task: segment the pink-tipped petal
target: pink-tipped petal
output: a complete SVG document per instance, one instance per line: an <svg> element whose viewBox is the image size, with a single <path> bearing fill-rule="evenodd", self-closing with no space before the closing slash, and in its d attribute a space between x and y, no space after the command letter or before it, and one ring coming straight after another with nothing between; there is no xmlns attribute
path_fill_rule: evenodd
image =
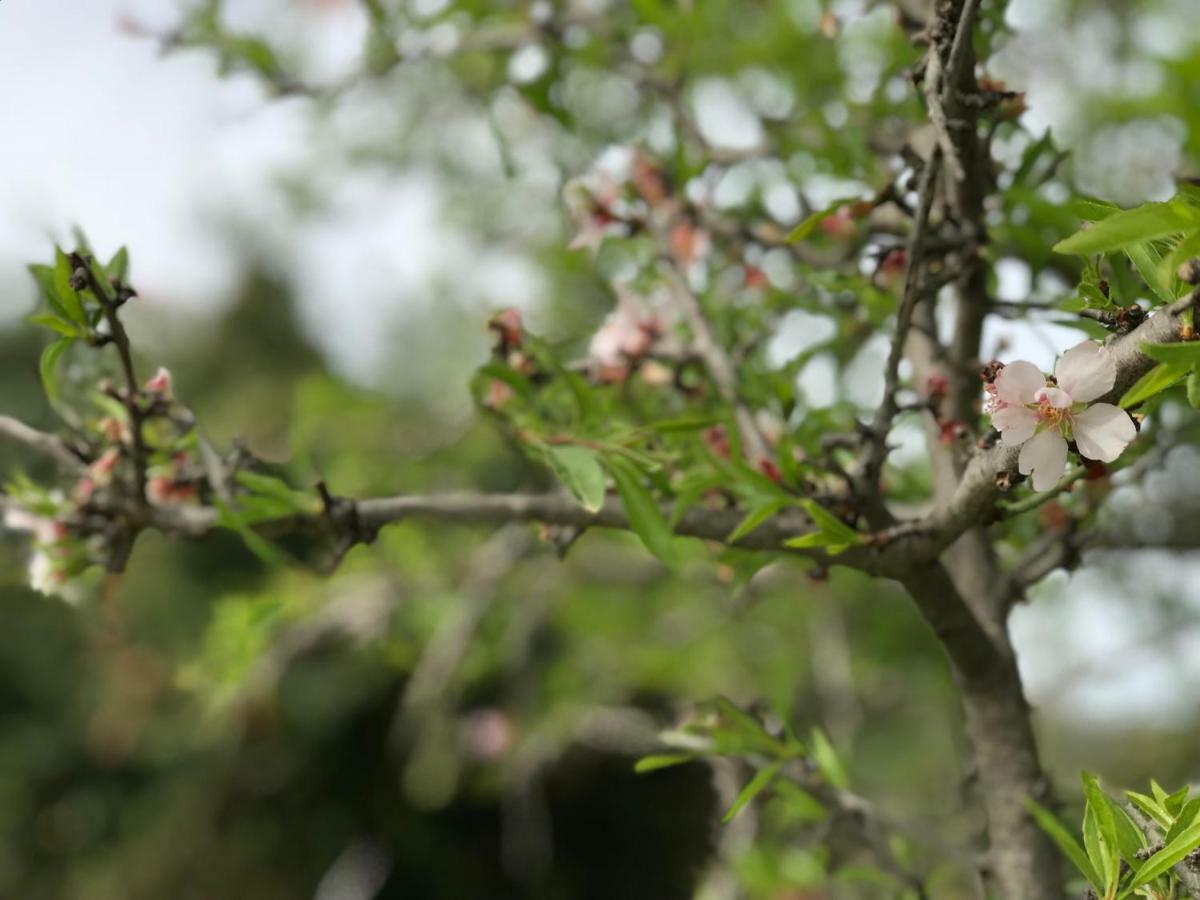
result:
<svg viewBox="0 0 1200 900"><path fill-rule="evenodd" d="M996 394L1002 402L1017 405L1031 403L1036 392L1046 385L1045 375L1032 363L1025 361L1017 361L1006 365L995 379Z"/></svg>
<svg viewBox="0 0 1200 900"><path fill-rule="evenodd" d="M1073 403L1073 397L1063 390L1058 388L1050 387L1044 387L1035 394L1035 402L1039 403L1045 403L1054 408L1059 409L1066 409L1071 407Z"/></svg>
<svg viewBox="0 0 1200 900"><path fill-rule="evenodd" d="M1047 491L1054 488L1063 474L1067 459L1067 444L1058 430L1053 428L1042 431L1023 445L1018 459L1019 471L1023 474L1032 474L1033 488L1037 491Z"/></svg>
<svg viewBox="0 0 1200 900"><path fill-rule="evenodd" d="M1001 441L1008 446L1018 446L1033 437L1037 426L1037 416L1034 411L1023 406L1009 406L995 412L991 418L992 425L1001 432Z"/></svg>
<svg viewBox="0 0 1200 900"><path fill-rule="evenodd" d="M1055 365L1055 373L1058 384L1075 402L1089 402L1111 390L1115 382L1116 373L1115 362L1105 347L1091 340L1086 340L1064 352Z"/></svg>
<svg viewBox="0 0 1200 900"><path fill-rule="evenodd" d="M1089 459L1107 463L1114 461L1135 438L1138 433L1132 420L1124 410L1110 404L1098 403L1072 417L1073 436L1081 455Z"/></svg>

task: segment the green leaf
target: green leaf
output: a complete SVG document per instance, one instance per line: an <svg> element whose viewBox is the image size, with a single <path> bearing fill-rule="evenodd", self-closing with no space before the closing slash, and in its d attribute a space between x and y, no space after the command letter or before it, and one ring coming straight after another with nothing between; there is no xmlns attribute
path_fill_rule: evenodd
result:
<svg viewBox="0 0 1200 900"><path fill-rule="evenodd" d="M1028 797L1025 802L1027 808L1039 826L1058 846L1061 851L1076 867L1092 887L1099 892L1104 892L1104 885L1086 853L1077 840L1059 821L1052 813Z"/></svg>
<svg viewBox="0 0 1200 900"><path fill-rule="evenodd" d="M1107 890L1112 882L1112 857L1104 843L1099 831L1098 825L1090 804L1086 804L1083 825L1084 844L1088 856L1095 870L1099 873L1107 895Z"/></svg>
<svg viewBox="0 0 1200 900"><path fill-rule="evenodd" d="M1181 284L1174 272L1164 273L1162 264L1167 255L1154 241L1128 246L1125 251L1140 275L1158 299L1164 303L1171 303L1177 298Z"/></svg>
<svg viewBox="0 0 1200 900"><path fill-rule="evenodd" d="M851 544L861 543L862 535L843 522L814 501L806 499L801 504L815 525L824 533L830 537Z"/></svg>
<svg viewBox="0 0 1200 900"><path fill-rule="evenodd" d="M82 300L70 283L72 274L71 264L67 256L60 248L56 248L56 258L54 270L54 285L59 299L66 313L67 318L86 329L88 323Z"/></svg>
<svg viewBox="0 0 1200 900"><path fill-rule="evenodd" d="M1142 376L1122 397L1119 405L1126 409L1133 407L1151 398L1173 386L1189 372L1190 366L1171 363L1161 363Z"/></svg>
<svg viewBox="0 0 1200 900"><path fill-rule="evenodd" d="M750 510L746 516L727 538L727 543L735 543L756 529L783 509L790 505L790 500L772 497L765 500Z"/></svg>
<svg viewBox="0 0 1200 900"><path fill-rule="evenodd" d="M56 372L58 363L63 354L76 342L74 338L65 336L45 347L40 358L39 371L44 390L51 405L57 405L58 399L58 390Z"/></svg>
<svg viewBox="0 0 1200 900"><path fill-rule="evenodd" d="M739 793L730 807L721 820L723 824L728 823L749 803L770 784L781 767L782 763L774 763L759 771Z"/></svg>
<svg viewBox="0 0 1200 900"><path fill-rule="evenodd" d="M1188 377L1187 384L1187 396L1189 404L1195 409L1200 409L1200 370L1193 368Z"/></svg>
<svg viewBox="0 0 1200 900"><path fill-rule="evenodd" d="M1156 801L1161 805L1163 809L1170 813L1167 803L1168 798L1168 794L1155 779L1151 779L1150 785L1152 793Z"/></svg>
<svg viewBox="0 0 1200 900"><path fill-rule="evenodd" d="M248 471L239 471L235 477L236 482L254 494L254 498L242 498L242 520L246 522L247 514L253 511L253 521L282 517L295 514L307 515L315 513L319 508L319 500L310 493L295 490L285 481L277 477ZM252 504L250 500L259 501Z"/></svg>
<svg viewBox="0 0 1200 900"><path fill-rule="evenodd" d="M1189 786L1185 786L1167 796L1163 803L1164 808L1171 814L1176 816L1180 815L1189 794Z"/></svg>
<svg viewBox="0 0 1200 900"><path fill-rule="evenodd" d="M1200 219L1195 211L1186 204L1174 201L1149 203L1109 215L1054 245L1053 250L1058 253L1084 255L1125 250L1131 246L1157 238L1169 236L1194 227Z"/></svg>
<svg viewBox="0 0 1200 900"><path fill-rule="evenodd" d="M119 280L126 283L128 282L129 265L129 255L126 246L121 246L105 267L106 273L111 280Z"/></svg>
<svg viewBox="0 0 1200 900"><path fill-rule="evenodd" d="M786 242L793 243L802 241L810 236L824 218L835 213L840 207L859 202L863 199L860 195L839 199L822 209L812 213L795 226L786 237Z"/></svg>
<svg viewBox="0 0 1200 900"><path fill-rule="evenodd" d="M283 566L289 562L288 557L251 528L249 524L241 514L234 511L218 497L214 502L218 510L218 524L239 534L248 548L262 561L270 565Z"/></svg>
<svg viewBox="0 0 1200 900"><path fill-rule="evenodd" d="M1200 797L1188 801L1180 811L1163 840L1168 845L1188 828L1197 823L1200 818Z"/></svg>
<svg viewBox="0 0 1200 900"><path fill-rule="evenodd" d="M1178 835L1161 850L1152 856L1136 871L1128 887L1133 888L1146 884L1169 871L1173 866L1181 861L1200 845L1200 822L1194 823Z"/></svg>
<svg viewBox="0 0 1200 900"><path fill-rule="evenodd" d="M608 455L606 461L632 527L650 552L671 568L678 562L672 531L658 503L643 485L641 472L625 458L614 455Z"/></svg>
<svg viewBox="0 0 1200 900"><path fill-rule="evenodd" d="M811 755L822 775L829 784L841 790L849 790L850 786L849 775L841 758L822 729L814 727L811 734Z"/></svg>
<svg viewBox="0 0 1200 900"><path fill-rule="evenodd" d="M638 774L644 774L687 763L692 761L696 758L691 754L683 753L679 754L668 754L652 755L641 758L635 763L634 772Z"/></svg>
<svg viewBox="0 0 1200 900"><path fill-rule="evenodd" d="M49 328L64 336L75 338L80 336L78 329L73 323L54 314L44 313L31 316L29 321L34 324Z"/></svg>
<svg viewBox="0 0 1200 900"><path fill-rule="evenodd" d="M713 701L725 729L735 734L743 740L742 748L773 755L779 755L787 752L787 747L766 731L758 720L725 697L717 696Z"/></svg>
<svg viewBox="0 0 1200 900"><path fill-rule="evenodd" d="M596 453L586 448L575 446L544 446L545 457L558 478L586 511L596 512L603 506L606 494L606 480L604 471Z"/></svg>
<svg viewBox="0 0 1200 900"><path fill-rule="evenodd" d="M1087 802L1085 813L1085 842L1094 865L1103 873L1106 891L1116 882L1119 872L1120 849L1117 840L1115 820L1108 799L1095 776L1087 772L1082 772L1081 777Z"/></svg>
<svg viewBox="0 0 1200 900"><path fill-rule="evenodd" d="M1186 342L1164 343L1155 343L1141 342L1141 348L1142 352L1159 362L1193 366L1200 362L1200 341L1190 341Z"/></svg>
<svg viewBox="0 0 1200 900"><path fill-rule="evenodd" d="M1127 797L1147 815L1151 817L1161 828L1168 829L1172 823L1171 817L1156 799L1147 795L1131 791L1126 791Z"/></svg>
<svg viewBox="0 0 1200 900"><path fill-rule="evenodd" d="M818 530L786 541L786 546L797 548L825 547L832 556L840 553L852 546L862 543L863 536L830 513L814 501L805 499L801 504Z"/></svg>
<svg viewBox="0 0 1200 900"><path fill-rule="evenodd" d="M1121 856L1132 866L1136 866L1139 862L1137 855L1138 851L1149 845L1145 835L1128 814L1116 801L1109 797L1107 801L1112 812L1115 826L1117 843Z"/></svg>

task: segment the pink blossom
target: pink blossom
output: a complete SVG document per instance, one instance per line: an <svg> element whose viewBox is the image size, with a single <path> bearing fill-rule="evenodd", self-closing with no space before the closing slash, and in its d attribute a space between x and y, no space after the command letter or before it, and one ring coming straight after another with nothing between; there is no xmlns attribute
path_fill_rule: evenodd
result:
<svg viewBox="0 0 1200 900"><path fill-rule="evenodd" d="M1108 403L1090 403L1112 389L1116 376L1115 363L1105 348L1093 341L1083 341L1066 352L1056 363L1054 379L1049 379L1031 362L1019 361L1006 365L994 381L995 392L988 405L993 426L1000 431L1004 445L1021 447L1018 463L1020 472L1032 476L1034 490L1052 490L1063 473L1068 453L1068 440L1074 440L1080 456L1104 463L1113 462L1136 436L1136 427L1126 412Z"/></svg>
<svg viewBox="0 0 1200 900"><path fill-rule="evenodd" d="M650 351L661 330L661 323L657 317L645 314L641 303L635 295L622 285L617 285L618 300L617 307L608 317L590 341L588 354L595 367L601 372L626 371L629 364L642 358Z"/></svg>
<svg viewBox="0 0 1200 900"><path fill-rule="evenodd" d="M149 392L159 394L168 400L172 399L172 377L170 373L166 368L160 367L155 374L145 383L145 389Z"/></svg>

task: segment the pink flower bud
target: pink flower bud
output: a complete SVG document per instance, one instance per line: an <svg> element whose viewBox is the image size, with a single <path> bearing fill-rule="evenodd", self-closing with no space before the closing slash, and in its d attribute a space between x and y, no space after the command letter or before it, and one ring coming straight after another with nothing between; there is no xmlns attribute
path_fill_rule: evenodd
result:
<svg viewBox="0 0 1200 900"><path fill-rule="evenodd" d="M146 391L158 394L169 400L172 399L172 377L170 373L166 368L160 367L155 374L144 385Z"/></svg>

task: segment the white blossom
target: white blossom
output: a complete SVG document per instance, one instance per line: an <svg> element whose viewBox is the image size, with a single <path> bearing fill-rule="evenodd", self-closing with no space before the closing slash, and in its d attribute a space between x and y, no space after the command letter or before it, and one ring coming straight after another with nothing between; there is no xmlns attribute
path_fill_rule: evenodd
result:
<svg viewBox="0 0 1200 900"><path fill-rule="evenodd" d="M1020 446L1019 472L1032 476L1034 490L1052 490L1063 473L1068 453L1068 440L1074 440L1079 453L1085 458L1107 463L1114 461L1136 436L1136 427L1126 412L1111 404L1090 402L1112 390L1116 376L1115 364L1106 348L1088 339L1068 350L1056 363L1054 379L1048 379L1032 362L1018 361L1006 365L994 381L988 407L993 426L1001 432L1002 442L1008 446Z"/></svg>

